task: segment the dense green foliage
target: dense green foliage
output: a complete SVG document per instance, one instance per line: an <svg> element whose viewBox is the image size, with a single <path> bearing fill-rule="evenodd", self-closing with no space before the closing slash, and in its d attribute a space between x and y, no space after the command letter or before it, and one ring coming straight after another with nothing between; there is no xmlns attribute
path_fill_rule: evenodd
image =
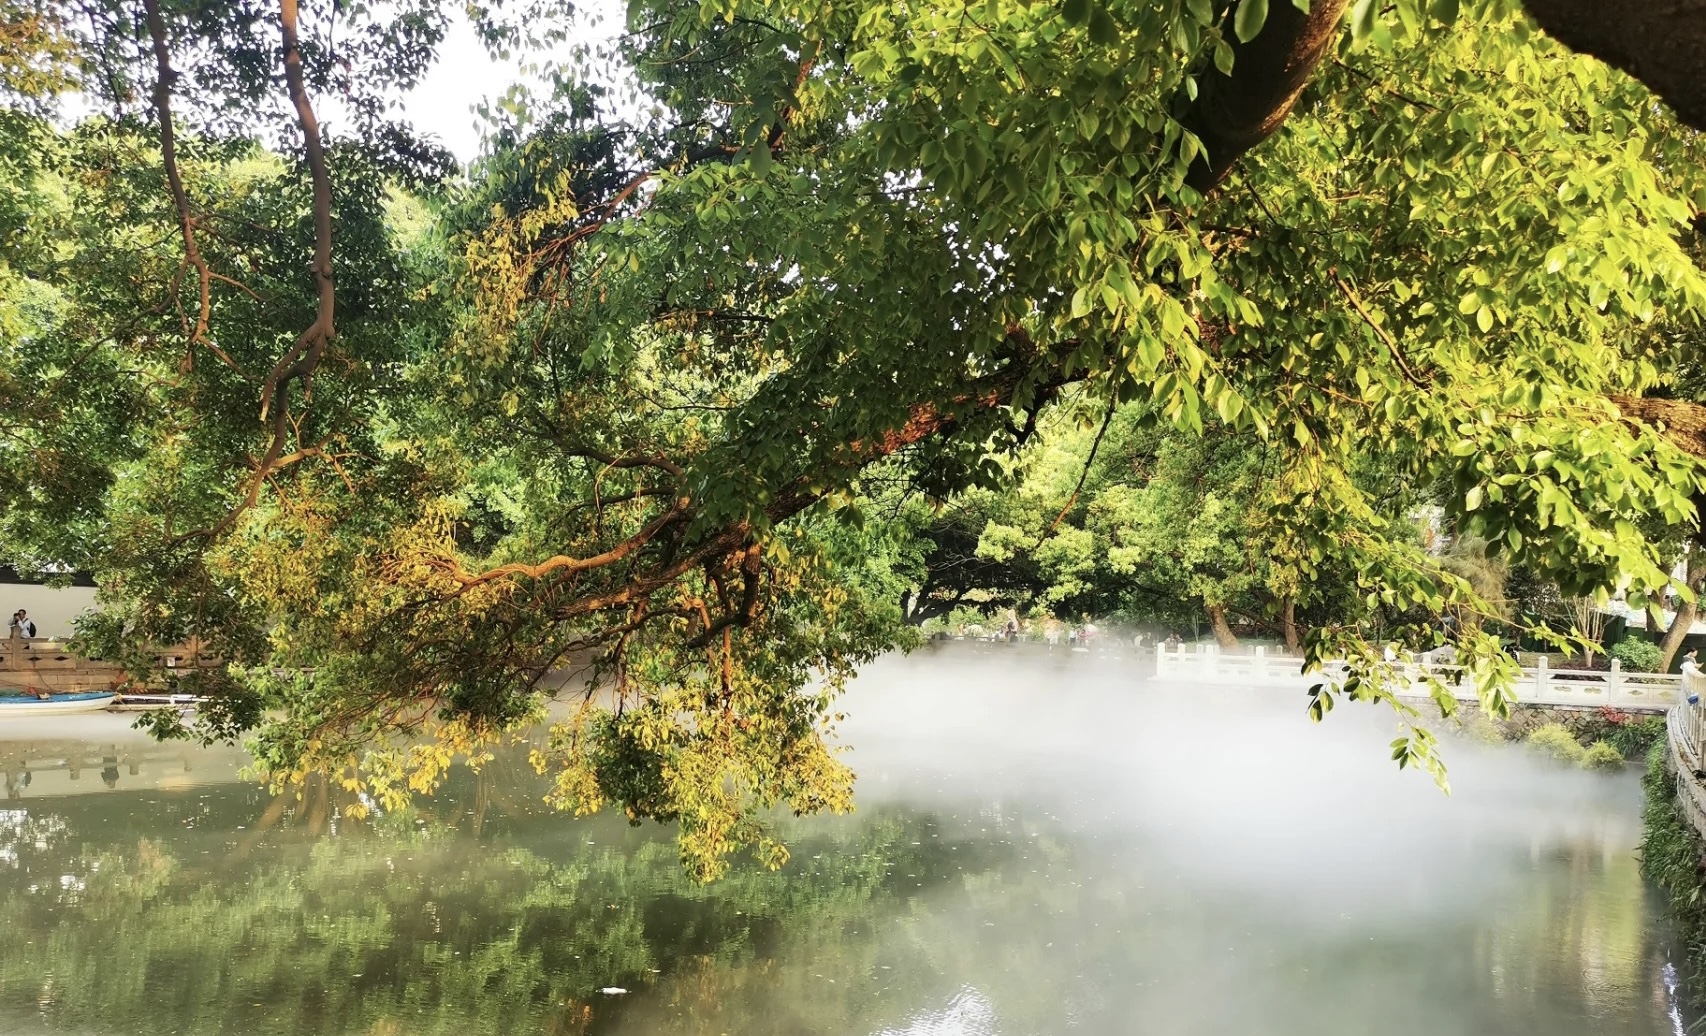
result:
<svg viewBox="0 0 1706 1036"><path fill-rule="evenodd" d="M1673 543L1695 526L1700 460L1652 422L1695 406L1673 335L1706 310L1706 278L1688 250L1703 189L1699 143L1634 82L1539 35L1513 2L1357 4L1282 130L1233 164L1215 120L1241 89L1265 97L1260 49L1299 30L1296 10L1202 0L886 5L755 0L639 0L615 54L629 97L578 63L512 111L484 159L460 175L387 113L441 38L449 8L423 0L374 10L317 3L256 12L204 0L92 1L17 46L54 76L0 76L11 103L0 126L0 559L35 572L70 566L98 573L108 607L83 644L143 667L148 645L199 637L232 664L192 679L216 697L192 733L221 738L258 730L264 763L284 777L324 765L382 796L433 787L449 753L480 752L582 666L596 686L540 758L562 807L678 819L691 869L710 876L743 846L780 860L763 813L846 808L852 775L832 751L833 694L859 663L909 638L908 614L957 592L931 589L931 557L950 548L1006 599L1122 609L1144 593L1217 615L1310 616L1308 659L1351 661L1311 702L1319 717L1340 697L1390 702L1375 634L1421 650L1452 634L1490 709L1504 710L1510 663L1469 618L1498 611L1419 537L1410 505L1433 501L1444 525L1573 595L1663 589ZM479 14L488 39L520 49L573 34L567 7L542 3ZM101 113L65 130L33 114L69 83L91 93ZM1440 772L1430 735L1416 728L1394 742L1394 759ZM439 749L367 751L373 741L428 728ZM353 113L348 130L321 127L313 104L335 93ZM1108 455L1067 443L1076 416ZM1036 462L1049 470L1012 492L1014 471ZM1082 475L1031 450L1086 457Z"/></svg>
<svg viewBox="0 0 1706 1036"><path fill-rule="evenodd" d="M1586 769L1610 772L1617 772L1624 769L1627 761L1623 753L1610 743L1598 740L1587 748L1580 762L1581 766Z"/></svg>
<svg viewBox="0 0 1706 1036"><path fill-rule="evenodd" d="M1526 739L1526 744L1538 752L1557 762L1574 765L1583 765L1588 750L1581 745L1570 731L1560 724L1548 723L1532 731Z"/></svg>
<svg viewBox="0 0 1706 1036"><path fill-rule="evenodd" d="M1677 782L1666 766L1666 746L1659 742L1649 750L1643 784L1645 796L1641 867L1646 877L1665 891L1673 924L1687 948L1689 969L1698 976L1706 966L1706 892L1700 881L1701 860L1706 859L1706 848L1676 805Z"/></svg>
<svg viewBox="0 0 1706 1036"><path fill-rule="evenodd" d="M1630 637L1618 642L1610 651L1611 656L1619 661L1625 670L1640 672L1657 672L1663 663L1663 650L1657 645L1638 637Z"/></svg>

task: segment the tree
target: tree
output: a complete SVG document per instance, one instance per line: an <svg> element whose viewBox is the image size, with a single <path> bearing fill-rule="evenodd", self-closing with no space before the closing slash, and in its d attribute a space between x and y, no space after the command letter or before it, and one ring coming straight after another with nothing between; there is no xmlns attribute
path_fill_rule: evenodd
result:
<svg viewBox="0 0 1706 1036"><path fill-rule="evenodd" d="M1698 614L1698 595L1706 585L1706 551L1695 549L1686 556L1685 595L1679 600L1675 615L1661 642L1662 655L1656 671L1669 672L1687 635L1691 631Z"/></svg>
<svg viewBox="0 0 1706 1036"><path fill-rule="evenodd" d="M867 568L885 535L859 523L861 478L886 465L940 496L997 484L1063 390L1099 408L1138 401L1182 433L1218 425L1261 441L1286 475L1264 520L1290 530L1283 566L1296 587L1354 570L1368 612L1488 607L1392 521L1357 466L1367 444L1404 443L1395 478L1446 487L1447 520L1575 594L1613 586L1656 592L1667 579L1647 527L1693 528L1706 412L1641 327L1698 322L1706 280L1683 244L1695 212L1700 144L1632 81L1543 37L1511 3L1356 5L1270 5L1199 2L963 6L644 1L620 55L645 103L616 106L593 77L571 68L462 185L386 109L443 32L440 6L266 11L188 1L80 7L73 66L107 113L65 135L14 110L0 155L31 154L22 133L51 141L22 202L48 248L6 241L5 296L39 299L7 341L0 539L11 563L95 568L112 605L88 640L115 654L195 634L238 665L202 678L218 695L197 733L229 737L284 709L261 729L265 763L281 774L360 764L371 740L430 724L470 751L531 715L569 660L589 660L614 697L589 696L547 755L563 806L679 819L685 859L704 875L742 845L777 855L758 818L774 805L808 811L845 805L850 777L825 740L832 693L856 665L905 636L893 575ZM1372 665L1366 630L1352 620L1311 629L1307 655ZM504 46L563 37L562 14L546 5L482 26ZM359 780L432 785L430 759L379 753ZM354 134L327 133L314 105L337 90L355 112ZM1465 634L1470 666L1498 666L1486 638ZM1430 740L1405 740L1400 761L1432 764ZM1396 701L1369 679L1341 685L1353 697Z"/></svg>

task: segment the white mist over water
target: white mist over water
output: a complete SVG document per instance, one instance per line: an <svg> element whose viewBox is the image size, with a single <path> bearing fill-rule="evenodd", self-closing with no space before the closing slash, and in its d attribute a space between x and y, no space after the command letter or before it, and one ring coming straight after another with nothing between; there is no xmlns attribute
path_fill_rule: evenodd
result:
<svg viewBox="0 0 1706 1036"><path fill-rule="evenodd" d="M1396 768L1387 744L1398 732L1398 719L1387 707L1344 703L1319 724L1307 719L1303 695L1288 691L1150 686L1134 666L1099 665L1078 655L1061 662L1014 656L941 654L885 659L861 676L840 706L849 715L841 730L850 763L861 775L860 800L1011 796L1050 806L1063 827L1117 841L1128 838L1154 845L1208 881L1284 895L1285 904L1306 903L1324 873L1332 873L1336 893L1389 909L1404 909L1396 890L1449 892L1456 900L1472 894L1464 870L1490 851L1527 855L1554 843L1586 838L1632 845L1639 835L1640 791L1633 774L1611 778L1556 765L1515 747L1445 737L1448 722L1423 718L1442 738L1452 791L1448 796L1424 773Z"/></svg>
<svg viewBox="0 0 1706 1036"><path fill-rule="evenodd" d="M338 823L327 796L275 799L238 777L235 753L141 744L111 716L45 729L0 731L0 757L33 760L34 773L0 825L0 858L0 1034L283 1033L293 1036L504 1036L515 1031L610 1036L1125 1036L1674 1036L1688 1027L1662 921L1637 872L1640 797L1637 773L1591 774L1555 767L1517 746L1446 743L1455 795L1390 762L1391 712L1350 704L1312 725L1299 692L1152 687L1132 662L956 644L871 665L840 704L848 761L860 774L855 815L776 820L794 856L778 874L741 861L723 881L697 887L680 874L673 826L555 815L521 748L453 780L416 814ZM108 755L127 762L115 787L96 775Z"/></svg>
<svg viewBox="0 0 1706 1036"><path fill-rule="evenodd" d="M954 999L924 1006L896 1032L991 1034L1058 1031L1014 1016L1013 1003L1053 1002L1060 1031L1204 1033L1670 1033L1662 976L1665 949L1635 869L1641 801L1636 771L1609 776L1560 767L1521 748L1450 738L1437 717L1453 791L1446 796L1425 773L1398 770L1388 753L1399 722L1388 708L1344 703L1322 723L1310 723L1298 692L1151 686L1131 664L950 645L948 649L880 660L859 677L839 706L861 810L898 805L940 814L942 840L982 838L1034 846L1013 871L1010 900L944 894L897 925L907 939L985 945L985 950L941 950L943 957L988 957L990 939L1024 948L1043 962L1027 970L987 965L955 975L994 1003L994 1014L957 1027Z"/></svg>

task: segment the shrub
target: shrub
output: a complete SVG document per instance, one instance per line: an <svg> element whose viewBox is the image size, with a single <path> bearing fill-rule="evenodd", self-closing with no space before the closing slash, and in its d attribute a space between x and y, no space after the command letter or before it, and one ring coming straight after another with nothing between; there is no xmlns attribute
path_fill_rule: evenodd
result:
<svg viewBox="0 0 1706 1036"><path fill-rule="evenodd" d="M1665 717L1661 716L1648 716L1637 719L1633 719L1614 730L1606 739L1627 758L1634 758L1644 753L1652 746L1662 741L1666 733Z"/></svg>
<svg viewBox="0 0 1706 1036"><path fill-rule="evenodd" d="M1657 672L1663 660L1663 652L1660 647L1645 640L1631 637L1620 642L1611 649L1610 655L1619 660L1623 669L1640 672Z"/></svg>
<svg viewBox="0 0 1706 1036"><path fill-rule="evenodd" d="M1604 741L1597 741L1584 751L1579 762L1583 769L1605 771L1621 771L1626 765L1625 757L1616 747Z"/></svg>
<svg viewBox="0 0 1706 1036"><path fill-rule="evenodd" d="M1488 744L1504 743L1506 738L1499 725L1493 721L1478 709L1466 709L1458 712L1457 729L1460 734L1469 739Z"/></svg>
<svg viewBox="0 0 1706 1036"><path fill-rule="evenodd" d="M1586 750L1581 746L1572 733L1561 724L1553 722L1542 725L1530 733L1526 743L1541 753L1558 762L1572 764L1579 764L1586 754Z"/></svg>

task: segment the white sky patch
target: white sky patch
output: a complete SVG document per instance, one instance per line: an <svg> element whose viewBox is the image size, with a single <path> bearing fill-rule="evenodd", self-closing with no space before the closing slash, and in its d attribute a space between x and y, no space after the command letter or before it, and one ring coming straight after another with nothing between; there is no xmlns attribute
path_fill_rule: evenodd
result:
<svg viewBox="0 0 1706 1036"><path fill-rule="evenodd" d="M435 65L416 88L406 95L402 113L416 128L448 148L464 166L480 155L486 127L476 110L482 102L493 105L515 84L537 87L547 82L541 63L566 61L568 54L513 54L507 57L493 57L476 34L464 13L459 10L453 15ZM592 0L581 5L575 16L577 44L600 48L614 41L626 28L621 0Z"/></svg>

